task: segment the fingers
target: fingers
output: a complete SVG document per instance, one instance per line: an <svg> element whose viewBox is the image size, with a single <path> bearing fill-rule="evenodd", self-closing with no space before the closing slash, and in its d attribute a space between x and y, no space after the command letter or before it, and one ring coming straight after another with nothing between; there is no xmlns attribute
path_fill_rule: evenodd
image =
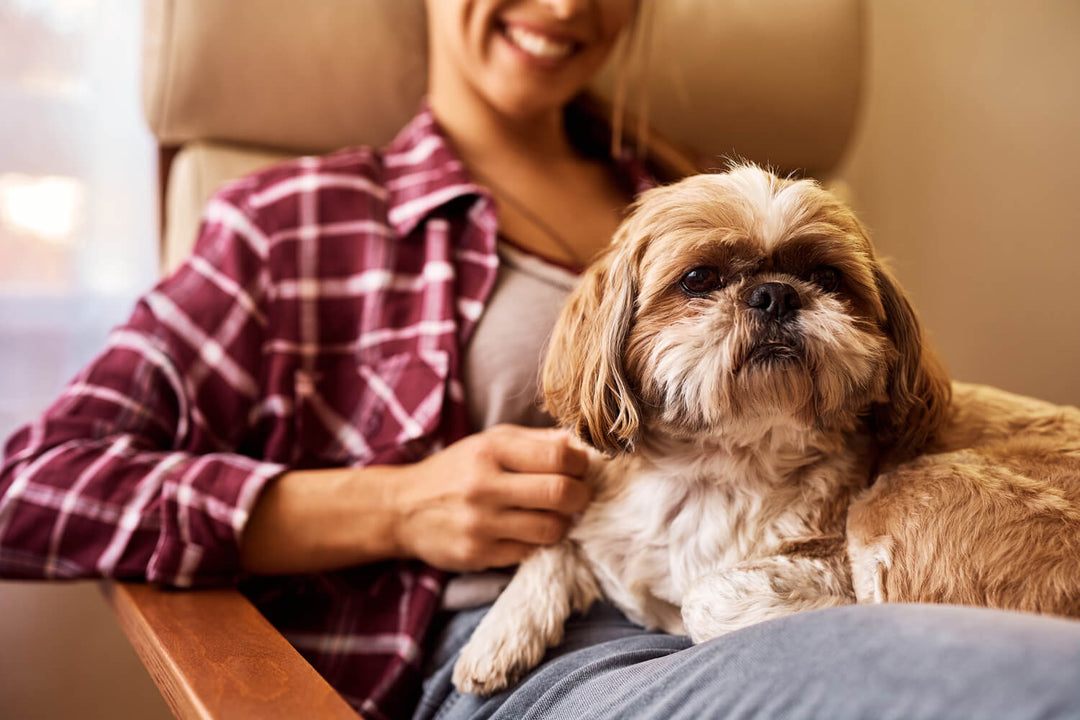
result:
<svg viewBox="0 0 1080 720"><path fill-rule="evenodd" d="M586 451L572 445L569 436L562 432L503 425L470 436L415 465L409 481L394 497L398 507L400 544L410 554L445 570L462 571L517 564L534 548L558 543L565 537L574 516L584 511L591 498L591 491L584 480L590 461Z"/></svg>
<svg viewBox="0 0 1080 720"><path fill-rule="evenodd" d="M535 545L509 540L502 540L495 543L482 564L482 569L491 568L500 568L519 564L532 552L536 549Z"/></svg>
<svg viewBox="0 0 1080 720"><path fill-rule="evenodd" d="M584 450L571 444L569 436L559 430L527 428L509 425L502 425L491 428L486 434L493 442L492 451L495 459L504 469L516 472L562 474L577 478L583 477L588 467L588 455Z"/></svg>
<svg viewBox="0 0 1080 720"><path fill-rule="evenodd" d="M491 537L501 541L513 541L534 546L555 544L564 538L570 526L570 518L551 512L542 512L519 510L507 510L490 517L487 532Z"/></svg>
<svg viewBox="0 0 1080 720"><path fill-rule="evenodd" d="M572 515L582 512L591 500L592 494L587 485L580 480L564 475L556 475L525 473L517 473L503 478L501 482L483 488L483 501L506 508L520 508L530 510L545 510L566 515Z"/></svg>
<svg viewBox="0 0 1080 720"><path fill-rule="evenodd" d="M467 513L460 518L462 524L452 551L454 559L454 570L479 570L492 567L501 567L518 563L530 552L540 547L553 545L563 540L569 529L571 522L570 518L550 512L511 509L509 510Z"/></svg>
<svg viewBox="0 0 1080 720"><path fill-rule="evenodd" d="M527 428L509 425L501 425L492 428L476 437L483 445L481 452L501 470L497 475L477 474L473 494L475 500L504 507L546 510L569 515L583 511L591 498L591 491L582 480L588 468L588 455L583 449L573 446L566 434L556 430Z"/></svg>

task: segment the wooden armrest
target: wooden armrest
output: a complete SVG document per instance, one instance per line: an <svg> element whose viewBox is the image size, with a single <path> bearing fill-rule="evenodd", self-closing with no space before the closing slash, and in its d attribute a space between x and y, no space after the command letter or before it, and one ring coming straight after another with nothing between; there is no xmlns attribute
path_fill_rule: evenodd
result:
<svg viewBox="0 0 1080 720"><path fill-rule="evenodd" d="M142 584L107 582L102 583L104 595L116 613L119 623L177 719L188 720L325 718L335 720L356 720L360 717L239 592L232 589L174 591Z"/></svg>

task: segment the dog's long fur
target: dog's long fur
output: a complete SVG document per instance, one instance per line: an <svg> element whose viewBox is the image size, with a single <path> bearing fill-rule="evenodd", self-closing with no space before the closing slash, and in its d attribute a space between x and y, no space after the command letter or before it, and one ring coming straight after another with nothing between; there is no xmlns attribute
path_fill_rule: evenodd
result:
<svg viewBox="0 0 1080 720"><path fill-rule="evenodd" d="M455 666L454 682L462 691L485 694L500 690L538 663L547 647L559 643L565 619L603 595L641 625L689 635L696 643L792 611L856 602L913 601L966 603L1080 615L1080 412L973 386L951 384L930 349L904 292L877 258L865 231L849 209L811 180L784 180L748 164L723 174L697 176L644 194L602 258L585 274L554 330L543 378L546 403L553 415L595 451L588 477L596 497L564 542L530 556L477 629Z"/></svg>

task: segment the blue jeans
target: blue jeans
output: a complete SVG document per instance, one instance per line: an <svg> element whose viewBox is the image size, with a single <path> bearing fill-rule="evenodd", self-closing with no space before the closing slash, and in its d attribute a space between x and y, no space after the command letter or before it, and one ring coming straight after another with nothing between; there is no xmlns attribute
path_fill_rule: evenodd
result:
<svg viewBox="0 0 1080 720"><path fill-rule="evenodd" d="M457 694L450 682L453 661L487 608L463 612L451 617L440 634L415 720L563 718L663 719L746 718L896 719L939 718L1080 718L1080 622L1011 612L932 605L850 606L803 613L753 626L694 647L686 638L646 632L609 605L598 605L586 615L570 618L563 644L549 652L540 666L510 690L487 699Z"/></svg>

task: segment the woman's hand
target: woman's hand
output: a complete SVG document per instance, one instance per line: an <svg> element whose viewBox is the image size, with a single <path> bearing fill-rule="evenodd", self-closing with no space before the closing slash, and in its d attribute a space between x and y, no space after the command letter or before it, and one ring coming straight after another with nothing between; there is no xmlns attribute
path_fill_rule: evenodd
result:
<svg viewBox="0 0 1080 720"><path fill-rule="evenodd" d="M566 535L572 516L584 510L592 495L583 480L588 464L586 452L572 445L568 436L558 431L499 425L464 439L413 466L391 492L398 517L393 527L400 554L421 559L434 566L451 571L472 571L517 564L535 547L557 543Z"/></svg>
<svg viewBox="0 0 1080 720"><path fill-rule="evenodd" d="M267 574L317 572L391 559L418 558L438 568L454 571L478 570L515 564L537 546L558 542L566 533L572 516L583 510L592 496L582 479L588 465L587 454L558 431L500 425L464 439L413 465L290 471L271 482L253 508L240 544L241 566L248 572Z"/></svg>

